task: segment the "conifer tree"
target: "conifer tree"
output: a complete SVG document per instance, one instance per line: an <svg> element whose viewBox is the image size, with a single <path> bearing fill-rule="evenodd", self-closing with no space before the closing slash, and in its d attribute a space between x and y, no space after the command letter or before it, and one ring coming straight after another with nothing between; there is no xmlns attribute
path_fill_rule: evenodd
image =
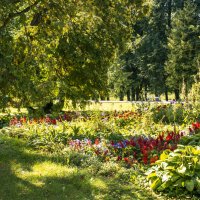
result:
<svg viewBox="0 0 200 200"><path fill-rule="evenodd" d="M189 88L190 88L193 82L193 75L197 74L198 67L195 61L199 51L200 47L200 41L199 34L200 36L199 21L199 14L197 11L197 6L190 0L184 2L184 7L178 10L173 18L172 23L172 29L170 34L168 38L168 47L169 51L168 58L165 69L168 75L167 83L170 88L176 90L176 99L179 99L179 94L183 84L185 88L185 95L187 96Z"/></svg>

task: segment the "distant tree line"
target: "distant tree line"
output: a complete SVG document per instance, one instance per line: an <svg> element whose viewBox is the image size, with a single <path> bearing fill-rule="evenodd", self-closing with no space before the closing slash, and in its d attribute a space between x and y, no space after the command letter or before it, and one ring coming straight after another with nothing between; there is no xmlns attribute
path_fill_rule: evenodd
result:
<svg viewBox="0 0 200 200"><path fill-rule="evenodd" d="M154 0L152 6L151 12L136 22L133 26L133 36L132 49L130 50L121 57L121 73L110 73L113 81L111 91L117 91L116 95L122 100L126 95L128 100L143 100L147 99L147 93L155 94L155 96L159 96L164 93L167 101L169 92L175 94L176 101L180 99L180 93L183 93L183 96L187 98L188 93L192 86L200 69L200 0ZM122 81L120 85L119 80L120 76ZM113 77L118 77L117 79Z"/></svg>

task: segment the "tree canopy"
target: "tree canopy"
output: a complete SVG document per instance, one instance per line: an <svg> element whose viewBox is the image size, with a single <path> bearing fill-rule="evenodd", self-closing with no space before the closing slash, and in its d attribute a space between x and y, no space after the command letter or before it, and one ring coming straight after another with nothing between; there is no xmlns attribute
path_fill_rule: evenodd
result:
<svg viewBox="0 0 200 200"><path fill-rule="evenodd" d="M105 1L101 0L88 0L84 1L76 0L34 0L23 1L17 0L14 1L6 0L1 1L0 16L0 54L1 76L0 83L3 87L1 88L0 95L3 100L0 106L5 106L9 103L13 104L26 106L35 105L40 106L55 99L61 99L65 98L70 99L74 102L91 98L98 98L99 94L107 94L107 73L109 68L116 59L128 49L131 43L132 33L132 26L136 19L142 16L147 10L148 6L142 0L138 1L125 0L121 1L115 0L109 0Z"/></svg>

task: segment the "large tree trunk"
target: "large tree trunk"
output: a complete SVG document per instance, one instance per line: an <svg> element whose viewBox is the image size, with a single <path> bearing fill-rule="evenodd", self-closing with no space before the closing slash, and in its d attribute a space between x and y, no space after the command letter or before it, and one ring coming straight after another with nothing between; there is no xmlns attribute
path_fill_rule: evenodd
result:
<svg viewBox="0 0 200 200"><path fill-rule="evenodd" d="M124 100L124 86L122 86L120 87L119 100L122 101Z"/></svg>
<svg viewBox="0 0 200 200"><path fill-rule="evenodd" d="M140 90L138 86L136 89L136 101L139 101L140 99Z"/></svg>
<svg viewBox="0 0 200 200"><path fill-rule="evenodd" d="M103 102L105 100L105 96L100 96L100 98Z"/></svg>
<svg viewBox="0 0 200 200"><path fill-rule="evenodd" d="M131 100L134 101L135 101L135 91L133 87L131 89Z"/></svg>
<svg viewBox="0 0 200 200"><path fill-rule="evenodd" d="M148 87L147 89L147 84L145 84L145 99L147 102L147 91Z"/></svg>
<svg viewBox="0 0 200 200"><path fill-rule="evenodd" d="M166 85L165 87L165 98L167 102L168 100L168 89Z"/></svg>
<svg viewBox="0 0 200 200"><path fill-rule="evenodd" d="M120 92L119 96L119 100L122 101L124 100L124 96L123 92Z"/></svg>
<svg viewBox="0 0 200 200"><path fill-rule="evenodd" d="M176 89L174 90L176 102L177 101L180 99L180 93L179 89Z"/></svg>
<svg viewBox="0 0 200 200"><path fill-rule="evenodd" d="M156 98L157 96L158 98L159 94L156 88L155 89L155 94L154 92Z"/></svg>
<svg viewBox="0 0 200 200"><path fill-rule="evenodd" d="M131 101L131 97L130 94L131 96L130 90L130 88L127 92L127 100L130 101Z"/></svg>

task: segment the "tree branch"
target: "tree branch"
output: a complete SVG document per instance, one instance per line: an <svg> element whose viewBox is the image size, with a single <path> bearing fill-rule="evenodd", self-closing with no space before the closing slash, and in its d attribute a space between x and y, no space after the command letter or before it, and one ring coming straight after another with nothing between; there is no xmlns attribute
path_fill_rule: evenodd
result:
<svg viewBox="0 0 200 200"><path fill-rule="evenodd" d="M13 13L9 13L8 17L5 19L2 26L0 26L0 31L2 31L11 20L16 17L21 15L22 14L27 13L28 12L40 2L40 0L37 0L36 2L26 8L21 11Z"/></svg>

